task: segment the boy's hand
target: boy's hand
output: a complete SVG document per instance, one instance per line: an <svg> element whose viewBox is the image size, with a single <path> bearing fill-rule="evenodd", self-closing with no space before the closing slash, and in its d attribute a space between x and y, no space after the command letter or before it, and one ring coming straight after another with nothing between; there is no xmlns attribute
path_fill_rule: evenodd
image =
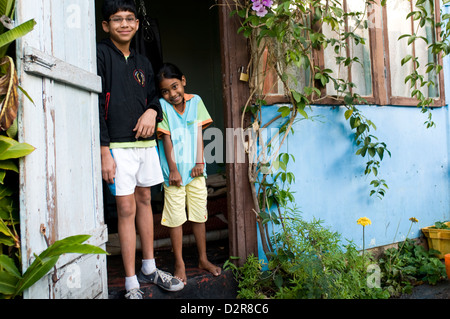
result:
<svg viewBox="0 0 450 319"><path fill-rule="evenodd" d="M178 186L176 187L182 186L182 178L178 171L179 170L173 170L175 171L170 171L169 178L169 185L172 186Z"/></svg>
<svg viewBox="0 0 450 319"><path fill-rule="evenodd" d="M136 132L136 139L140 138L138 137L147 138L153 136L154 132L155 132L157 111L153 110L154 109L149 109L140 117L133 131Z"/></svg>
<svg viewBox="0 0 450 319"><path fill-rule="evenodd" d="M191 177L196 178L194 177L202 176L204 171L204 164L196 164L192 170L191 175Z"/></svg>
<svg viewBox="0 0 450 319"><path fill-rule="evenodd" d="M102 146L101 149L101 157L102 175L103 179L109 184L114 184L114 182L116 167L115 161L110 152L109 147L106 147Z"/></svg>

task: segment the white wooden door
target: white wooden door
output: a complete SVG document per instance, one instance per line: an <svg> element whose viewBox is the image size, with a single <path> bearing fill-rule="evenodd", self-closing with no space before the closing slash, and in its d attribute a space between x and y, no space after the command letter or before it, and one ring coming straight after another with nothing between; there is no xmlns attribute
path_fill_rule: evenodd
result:
<svg viewBox="0 0 450 319"><path fill-rule="evenodd" d="M34 30L18 42L17 55L20 84L34 101L34 105L23 95L19 112L19 140L33 145L37 149L21 162L20 187L20 205L23 269L28 268L35 255L41 252L48 246L41 231L44 226L50 243L73 235L88 234L92 236L88 243L104 248L107 240L107 229L104 223L102 193L98 117L98 94L101 90L101 80L96 74L95 6L93 0L17 0L17 21L21 22L34 18L37 24ZM53 276L53 271L24 293L24 298L32 299L89 298L107 298L106 255L62 255L57 264L57 272Z"/></svg>

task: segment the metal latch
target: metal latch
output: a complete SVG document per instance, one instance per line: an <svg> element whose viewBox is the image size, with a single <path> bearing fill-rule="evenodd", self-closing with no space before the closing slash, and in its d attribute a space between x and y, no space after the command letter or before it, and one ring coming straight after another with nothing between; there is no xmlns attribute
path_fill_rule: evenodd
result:
<svg viewBox="0 0 450 319"><path fill-rule="evenodd" d="M27 46L24 50L24 59L25 65L33 63L46 68L48 69L52 69L56 64L54 60L49 60L45 57L41 55L35 50Z"/></svg>

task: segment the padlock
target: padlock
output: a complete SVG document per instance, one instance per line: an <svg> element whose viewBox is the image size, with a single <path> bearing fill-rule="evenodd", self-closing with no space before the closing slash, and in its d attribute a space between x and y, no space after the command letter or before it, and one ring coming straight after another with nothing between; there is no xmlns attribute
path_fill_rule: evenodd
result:
<svg viewBox="0 0 450 319"><path fill-rule="evenodd" d="M244 82L248 82L249 80L249 75L246 73L244 73L244 67L241 67L240 70L240 81Z"/></svg>
<svg viewBox="0 0 450 319"><path fill-rule="evenodd" d="M245 73L242 72L240 75L240 81L247 82L249 81L249 75Z"/></svg>

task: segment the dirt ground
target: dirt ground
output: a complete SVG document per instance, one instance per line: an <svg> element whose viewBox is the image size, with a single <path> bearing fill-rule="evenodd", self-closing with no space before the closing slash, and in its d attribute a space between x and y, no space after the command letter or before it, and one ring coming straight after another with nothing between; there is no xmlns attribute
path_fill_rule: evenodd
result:
<svg viewBox="0 0 450 319"><path fill-rule="evenodd" d="M416 286L413 290L411 294L406 294L401 296L400 299L450 299L450 280L447 279L439 282L435 285L424 284Z"/></svg>

